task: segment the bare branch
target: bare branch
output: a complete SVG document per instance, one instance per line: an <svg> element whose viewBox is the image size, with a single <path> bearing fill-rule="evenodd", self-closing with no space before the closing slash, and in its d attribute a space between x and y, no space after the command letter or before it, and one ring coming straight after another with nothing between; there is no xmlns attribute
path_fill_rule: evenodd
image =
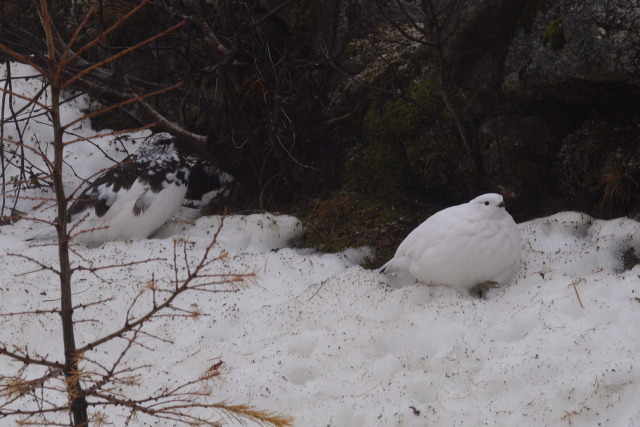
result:
<svg viewBox="0 0 640 427"><path fill-rule="evenodd" d="M20 354L16 352L9 351L3 344L0 344L0 354L8 357L14 360L24 363L28 365L30 364L42 366L46 366L52 368L64 368L64 364L59 363L50 361L42 358L36 358L29 356L25 354Z"/></svg>
<svg viewBox="0 0 640 427"><path fill-rule="evenodd" d="M64 142L64 145L67 146L75 143L92 139L105 137L108 136L113 136L133 133L148 129L156 125L155 123L151 123L140 127L108 132L96 134L86 137L76 138L76 139Z"/></svg>
<svg viewBox="0 0 640 427"><path fill-rule="evenodd" d="M24 273L16 274L19 276L30 274L39 271L47 270L52 272L57 275L61 274L58 270L51 266L45 264L39 261L34 258L27 255L21 254L12 253L8 252L7 255L25 259L41 267L40 269Z"/></svg>
<svg viewBox="0 0 640 427"><path fill-rule="evenodd" d="M86 68L64 83L61 87L63 89L67 88L73 84L77 80L88 74L92 71L125 55L164 36L169 33L185 25L186 21L183 21L158 34L140 42L120 52Z"/></svg>
<svg viewBox="0 0 640 427"><path fill-rule="evenodd" d="M207 137L190 132L167 119L143 99L139 99L138 105L142 106L147 113L157 121L156 125L172 133L185 137L202 145L206 144Z"/></svg>
<svg viewBox="0 0 640 427"><path fill-rule="evenodd" d="M18 98L28 101L27 105L22 108L25 109L31 104L34 104L46 111L50 111L50 107L37 101L37 100L43 92L43 90L41 91L35 96L31 98L9 90L3 89L5 88L0 88L0 92L6 93Z"/></svg>
<svg viewBox="0 0 640 427"><path fill-rule="evenodd" d="M104 39L108 35L119 27L132 16L142 9L148 2L148 0L142 0L139 4L126 14L122 16L109 28L103 31L93 40L89 42L68 58L65 59L65 54L70 51L72 45L80 32L86 24L89 18L94 12L97 6L97 1L93 4L82 22L77 28L74 34L65 50L65 53L61 57L63 67L69 65L79 58L82 53L94 46Z"/></svg>
<svg viewBox="0 0 640 427"><path fill-rule="evenodd" d="M38 65L29 58L13 50L4 44L0 42L0 50L8 54L15 60L22 63L29 65L35 69L40 73L44 75L45 71Z"/></svg>
<svg viewBox="0 0 640 427"><path fill-rule="evenodd" d="M137 95L125 100L118 103L113 104L107 107L94 111L79 118L63 126L66 128L70 127L79 122L105 113L124 106L135 103L147 98L170 91L182 86L182 81L173 85L160 89L156 91L147 93L142 95Z"/></svg>
<svg viewBox="0 0 640 427"><path fill-rule="evenodd" d="M104 266L93 267L77 266L71 270L78 271L88 271L92 273L98 271L108 269L121 268L135 265L144 264L157 261L166 261L166 258L148 258L144 260L133 261L126 263L106 265Z"/></svg>
<svg viewBox="0 0 640 427"><path fill-rule="evenodd" d="M37 309L39 310L30 310L26 311L14 312L0 313L0 317L10 317L15 316L30 315L53 314L59 314L59 309L55 309L43 310Z"/></svg>

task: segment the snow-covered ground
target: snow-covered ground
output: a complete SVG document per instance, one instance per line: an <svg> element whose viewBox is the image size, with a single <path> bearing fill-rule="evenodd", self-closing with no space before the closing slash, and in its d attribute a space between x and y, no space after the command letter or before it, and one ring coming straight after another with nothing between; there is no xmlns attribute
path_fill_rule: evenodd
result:
<svg viewBox="0 0 640 427"><path fill-rule="evenodd" d="M143 339L152 350L136 347L129 364L149 364L144 376L146 391L193 378L217 360L225 361L224 372L212 393L218 400L251 405L289 415L301 426L547 425L640 425L640 407L637 402L640 384L640 266L624 271L622 256L631 246L640 254L640 223L627 219L600 221L579 213L566 212L520 224L523 248L515 278L508 284L488 292L486 299L476 299L446 287L432 287L412 282L399 283L358 265L371 253L367 248L356 248L334 255L294 247L304 228L295 218L270 214L226 217L214 254L226 251L230 256L213 264L210 271L256 273L254 282L232 293L185 293L179 299L178 306L200 309L204 315L197 319L158 319L146 331L167 340ZM167 259L100 271L101 280L86 272L75 275L74 302L79 303L112 297L110 302L78 311L78 318L96 320L79 324L76 342L80 346L119 327L132 300L149 280L171 279L175 237L188 242L187 256L193 261L202 256L220 222L220 217L198 217L198 211L184 207L176 217L193 221L170 221L153 239L106 243L98 247L78 246L72 262L101 266L153 258ZM22 239L43 225L24 220L0 228L0 313L54 308L58 296L57 277L45 271L22 275L37 268L20 254L55 266L57 248L30 245ZM62 359L59 318L45 315L2 318L0 342L29 348L29 353L50 354L57 360ZM70 188L108 164L92 145L70 145L69 159L75 171L66 176ZM51 218L53 212L31 200L21 200L18 208L34 216ZM44 120L24 132L46 142L48 129ZM93 140L117 160L125 156L106 138ZM100 348L90 356L105 361L118 355L118 348ZM80 116L84 98L79 98L64 112L70 117ZM17 366L0 357L0 374L8 375ZM73 131L83 136L92 133L87 124L79 124ZM134 397L144 390L133 388L124 392ZM15 425L15 420L0 419L0 425ZM113 411L111 421L118 426L121 420ZM141 424L150 425L153 420L141 418ZM32 196L47 190L32 189Z"/></svg>

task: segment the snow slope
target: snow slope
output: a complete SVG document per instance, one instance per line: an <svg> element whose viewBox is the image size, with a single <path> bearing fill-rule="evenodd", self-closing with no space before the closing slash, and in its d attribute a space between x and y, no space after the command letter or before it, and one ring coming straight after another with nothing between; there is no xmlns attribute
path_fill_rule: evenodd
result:
<svg viewBox="0 0 640 427"><path fill-rule="evenodd" d="M198 307L206 315L198 319L158 319L147 331L167 340L143 339L152 350L136 347L129 365L146 363L145 386L124 391L132 397L176 381L196 377L215 360L224 360L226 369L213 394L219 400L248 404L293 416L298 426L543 425L640 425L640 409L637 398L640 381L640 265L624 272L621 255L631 246L640 254L640 223L629 219L598 221L580 213L566 212L520 224L523 248L516 275L510 284L488 292L486 300L479 300L445 287L432 287L413 282L393 283L391 279L358 266L371 252L365 247L333 255L293 247L304 229L296 218L269 214L227 217L213 254L228 251L229 257L212 265L210 272L255 272L255 282L232 293L186 293L179 300L180 307ZM159 257L165 260L100 271L102 281L85 272L75 276L74 303L112 297L108 303L78 311L78 318L95 320L78 325L78 346L118 328L131 301L152 277L159 282L172 276L172 252L175 238L189 242L187 254L192 263L201 256L220 223L220 217L200 217L194 209L183 208L177 217L194 222L171 221L153 239L106 243L94 249L79 245L72 261L101 266ZM41 225L23 220L0 228L0 312L55 308L58 293L55 276L45 271L24 275L37 267L15 253L55 265L56 247L31 246L21 240ZM28 347L31 353L49 354L61 360L59 319L55 316L1 318L0 342ZM91 352L95 359L107 361L119 354L118 345ZM7 375L17 367L0 356L0 373ZM115 426L122 423L116 408L108 414ZM45 124L32 131L46 141ZM0 419L0 426L15 426L15 419ZM140 418L140 425L158 425L152 419ZM71 153L81 159L97 154ZM86 124L76 131L90 132Z"/></svg>

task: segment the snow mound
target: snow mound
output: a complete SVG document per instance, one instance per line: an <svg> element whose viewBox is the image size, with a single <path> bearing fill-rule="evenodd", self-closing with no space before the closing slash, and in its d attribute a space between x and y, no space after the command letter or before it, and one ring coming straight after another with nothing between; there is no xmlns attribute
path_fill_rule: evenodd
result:
<svg viewBox="0 0 640 427"><path fill-rule="evenodd" d="M619 273L623 271L623 255L629 248L640 249L640 224L635 221L623 218L608 221L596 220L585 214L576 212L564 212L549 217L535 220L520 225L521 232L530 235L523 250L535 253L554 254L553 258L542 257L525 259L521 266L520 275L527 276L533 273L555 277L564 276L579 276L600 271Z"/></svg>
<svg viewBox="0 0 640 427"><path fill-rule="evenodd" d="M640 336L635 325L640 324L640 267L623 271L620 255L630 248L640 249L640 224L627 218L601 222L579 213L567 212L521 224L523 251L514 280L507 286L489 291L486 300L477 300L453 289L408 282L398 288L389 287L381 274L356 265L372 254L368 249L353 249L334 255L289 247L303 231L298 219L270 214L225 217L217 248L231 255L212 267L213 271L255 272L255 283L235 293L184 295L179 302L183 307L197 306L206 316L198 320L157 320L148 333L165 338L167 342L145 341L157 351L141 350L131 355L152 365L145 385L151 390L176 380L197 376L212 359L222 359L227 369L215 393L222 399L248 403L295 416L297 425L369 426L419 426L439 424L558 425L628 425L640 422L640 411L635 400L640 381L636 355L640 352ZM12 251L53 263L57 251L52 247L28 247L18 240L25 222L3 227L2 243L5 263L0 289L0 312L47 307L55 303L54 278L45 272L15 276L33 268L26 260L5 255ZM189 254L196 259L211 240L220 223L221 217L202 217L190 224L174 223L163 230L166 236L129 242L110 242L98 248L78 248L82 257L98 266L152 257L170 258L175 239L190 241ZM84 317L96 319L122 319L130 300L152 275L160 281L174 274L169 260L111 270L104 283L78 273L74 290L77 303L88 302L98 296L116 298L105 306L83 312ZM14 342L44 354L60 352L57 322L23 322L12 318L0 332L0 340ZM77 340L81 343L108 332L114 327L109 323L80 325ZM101 348L97 359L106 360L118 353L118 348ZM8 371L7 359L0 359L0 372ZM141 390L128 391L133 398Z"/></svg>
<svg viewBox="0 0 640 427"><path fill-rule="evenodd" d="M283 248L291 245L300 239L305 231L302 224L297 218L287 215L275 215L266 213L260 214L229 216L206 216L198 218L191 224L179 220L166 224L153 236L157 238L165 238L173 236L181 236L197 240L211 240L222 224L224 224L217 237L218 246L223 248L227 252L232 254L245 253L258 253ZM197 210L183 208L180 213L179 217L188 217L197 214Z"/></svg>

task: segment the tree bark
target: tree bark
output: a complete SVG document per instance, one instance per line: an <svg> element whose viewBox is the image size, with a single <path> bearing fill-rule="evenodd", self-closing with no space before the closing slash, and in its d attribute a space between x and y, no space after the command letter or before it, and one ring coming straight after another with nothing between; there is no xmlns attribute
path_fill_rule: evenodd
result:
<svg viewBox="0 0 640 427"><path fill-rule="evenodd" d="M53 129L54 160L52 166L52 176L56 198L57 212L57 222L56 226L58 238L60 293L61 302L60 313L62 324L65 363L64 372L66 380L72 418L75 426L84 426L88 425L87 403L79 382L79 360L75 342L71 280L72 273L70 265L67 225L68 211L62 176L64 146L63 141L64 129L61 123L60 114L60 104L62 81L62 74L60 70L60 63L56 53L52 29L52 25L48 11L47 0L41 0L39 10L47 42L48 65L51 100L50 112Z"/></svg>

